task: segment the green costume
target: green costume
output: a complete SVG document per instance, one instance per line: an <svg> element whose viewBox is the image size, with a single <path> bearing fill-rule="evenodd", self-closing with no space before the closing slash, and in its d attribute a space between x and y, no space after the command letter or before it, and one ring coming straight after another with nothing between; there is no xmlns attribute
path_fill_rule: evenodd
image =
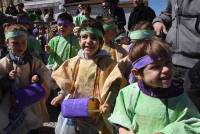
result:
<svg viewBox="0 0 200 134"><path fill-rule="evenodd" d="M32 35L28 35L28 49L31 54L36 57L40 59L42 59L41 54L42 56L42 50L40 44L40 42L33 36Z"/></svg>
<svg viewBox="0 0 200 134"><path fill-rule="evenodd" d="M187 93L183 93L178 96L169 98L161 99L155 98L147 95L142 92L139 88L137 83L133 83L120 91L117 98L115 107L113 112L109 120L112 124L117 124L130 130L131 130L137 134L152 134L158 132L165 134L200 134L200 115L196 108L192 103L186 94Z"/></svg>
<svg viewBox="0 0 200 134"><path fill-rule="evenodd" d="M51 48L51 51L49 55L48 61L48 65L53 65L55 69L59 67L64 61L77 55L78 52L80 48L78 40L75 36L71 35L67 37L59 36L57 36L51 39L48 44Z"/></svg>
<svg viewBox="0 0 200 134"><path fill-rule="evenodd" d="M78 15L74 17L73 18L73 19L75 26L79 26L80 27L83 21L88 19L87 18L87 17L83 15Z"/></svg>

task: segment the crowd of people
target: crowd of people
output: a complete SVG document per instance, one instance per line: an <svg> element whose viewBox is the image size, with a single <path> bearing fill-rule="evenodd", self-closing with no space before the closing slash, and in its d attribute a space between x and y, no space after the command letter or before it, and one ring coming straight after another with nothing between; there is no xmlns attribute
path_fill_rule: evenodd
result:
<svg viewBox="0 0 200 134"><path fill-rule="evenodd" d="M47 105L50 105L58 110L60 114L53 113L57 117L55 129L55 134L174 134L200 134L200 69L200 62L199 13L198 8L200 4L199 0L168 0L166 8L157 18L154 11L151 7L144 5L143 0L131 0L133 7L127 23L125 17L124 9L118 6L120 0L105 0L102 4L103 12L94 18L91 17L92 10L90 6L80 4L74 17L66 11L60 12L55 21L53 10L44 10L44 14L40 9L33 11L25 12L23 3L17 4L17 9L12 4L7 8L5 13L0 12L0 108L0 133L11 134L41 134L40 130L43 126L45 122L49 122L52 116L49 112ZM52 96L51 92L58 92ZM125 28L126 23L128 24L128 28Z"/></svg>

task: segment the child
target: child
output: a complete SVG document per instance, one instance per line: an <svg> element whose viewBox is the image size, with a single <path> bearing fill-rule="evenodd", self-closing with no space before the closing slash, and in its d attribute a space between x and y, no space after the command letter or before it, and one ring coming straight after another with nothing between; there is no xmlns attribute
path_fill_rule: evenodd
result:
<svg viewBox="0 0 200 134"><path fill-rule="evenodd" d="M133 75L131 72L132 67L131 66L132 62L130 60L128 56L126 56L126 57L119 61L113 70L108 77L104 85L105 90L106 89L109 89L113 87L114 86L116 90L119 90L124 87L131 83L135 82L135 80ZM128 51L130 50L136 40L139 40L147 38L152 38L154 34L153 35L153 31L151 31L152 27L152 24L148 22L144 21L138 22L132 30L134 31L129 32L130 37L131 41L131 43L128 47ZM115 85L117 85L114 83L119 83L117 84L121 86L116 87ZM136 35L138 36L135 36Z"/></svg>
<svg viewBox="0 0 200 134"><path fill-rule="evenodd" d="M124 33L121 33L118 35L117 36L115 39L116 44L120 45L124 50L128 51L129 42L129 38L126 32L122 32Z"/></svg>
<svg viewBox="0 0 200 134"><path fill-rule="evenodd" d="M43 55L42 50L40 44L40 43L33 35L33 24L29 17L28 18L27 14L18 14L17 19L17 23L22 25L26 27L28 31L28 39L27 37L28 43L28 51L34 56L40 59L42 59L42 53Z"/></svg>
<svg viewBox="0 0 200 134"><path fill-rule="evenodd" d="M125 51L121 46L120 46L113 43L114 41L114 39L117 33L116 32L116 25L113 21L112 19L106 18L102 18L102 20L99 20L102 22L105 33L104 38L104 44L102 48L103 49L105 50L111 55L112 59L118 62L119 61L127 55L126 49Z"/></svg>
<svg viewBox="0 0 200 134"><path fill-rule="evenodd" d="M28 35L25 27L19 24L6 24L4 29L6 42L9 52L5 57L0 60L0 78L3 79L3 78L7 79L12 88L10 90L14 91L18 89L24 88L28 86L32 83L36 83L37 82L45 84L45 93L46 91L45 97L41 100L28 107L23 111L19 113L21 115L24 111L25 117L15 122L15 118L10 118L16 115L16 112L9 106L16 105L12 100L12 93L8 92L9 89L7 89L7 94L3 96L3 100L2 105L6 106L0 110L8 110L4 117L8 117L7 122L1 120L1 128L4 126L5 127L3 133L8 133L19 134L26 134L29 130L34 129L41 127L44 121L48 121L48 115L46 107L45 102L48 97L49 93L48 89L48 85L50 77L48 69L45 66L40 60L31 55L27 50L27 39ZM9 126L15 126L10 128ZM10 122L12 124L7 124ZM1 134L2 132L0 128Z"/></svg>
<svg viewBox="0 0 200 134"><path fill-rule="evenodd" d="M61 35L52 38L46 46L46 52L49 53L48 64L49 68L53 70L57 69L64 61L75 56L78 53L79 49L78 39L73 35L73 21L72 16L65 12L66 13L62 13L58 16L57 23L58 27L58 31L60 34Z"/></svg>
<svg viewBox="0 0 200 134"><path fill-rule="evenodd" d="M74 23L76 27L80 27L83 22L83 21L87 20L91 18L90 16L91 12L91 7L89 5L85 5L83 8L82 14L80 14L74 17L73 20Z"/></svg>
<svg viewBox="0 0 200 134"><path fill-rule="evenodd" d="M138 81L124 88L119 92L114 110L109 120L116 125L118 130L119 134L129 133L142 134L153 134L157 133L162 134L200 134L200 115L196 108L190 100L187 95L184 91L182 87L176 87L172 80L173 72L173 68L170 49L168 44L163 41L156 39L137 40L134 45L131 49L129 56L132 62L132 71L137 79Z"/></svg>
<svg viewBox="0 0 200 134"><path fill-rule="evenodd" d="M109 97L108 100L105 104L105 96L101 96L109 93L107 89L107 91L103 90L103 86L106 79L109 74L112 70L116 63L114 62L106 51L101 50L103 42L103 34L104 32L101 24L92 19L89 20L84 21L81 27L80 38L80 42L81 50L76 57L70 59L65 61L56 71L52 73L52 78L56 81L57 85L61 88L60 94L51 101L52 105L56 105L60 103L64 98L67 93L74 94L74 98L93 97L97 97L100 102L100 111L104 116L109 110L109 105L107 103L111 102ZM96 116L95 119L85 118L87 119L77 119L77 126L81 134L95 134L93 133L109 134L111 133L106 126L102 116L100 116L98 120ZM115 92L114 90L111 94L111 97ZM106 117L105 120L106 122Z"/></svg>

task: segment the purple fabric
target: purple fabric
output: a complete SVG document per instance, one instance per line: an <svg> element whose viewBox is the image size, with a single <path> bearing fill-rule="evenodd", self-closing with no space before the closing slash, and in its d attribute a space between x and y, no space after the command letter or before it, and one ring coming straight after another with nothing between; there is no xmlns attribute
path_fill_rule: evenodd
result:
<svg viewBox="0 0 200 134"><path fill-rule="evenodd" d="M17 22L21 24L30 24L31 22L31 20L27 17L29 16L23 15L19 16L17 16Z"/></svg>
<svg viewBox="0 0 200 134"><path fill-rule="evenodd" d="M132 67L135 69L140 69L154 62L154 60L148 55L146 55L138 59L132 63Z"/></svg>
<svg viewBox="0 0 200 134"><path fill-rule="evenodd" d="M16 108L22 110L27 107L42 99L45 95L45 90L42 86L42 85L38 83L34 83L27 87L22 89L18 89L14 90L14 95L16 99Z"/></svg>
<svg viewBox="0 0 200 134"><path fill-rule="evenodd" d="M149 55L145 55L147 56L144 56L138 59L134 62L132 63L132 67L135 69L140 69L154 62L154 61ZM129 75L129 82L130 84L135 82L136 80L135 76L132 74L132 71Z"/></svg>
<svg viewBox="0 0 200 134"><path fill-rule="evenodd" d="M70 21L62 19L58 19L57 21L57 25L69 26L73 24L70 22Z"/></svg>
<svg viewBox="0 0 200 134"><path fill-rule="evenodd" d="M145 83L141 80L142 81L138 81L138 85L141 91L145 94L149 96L162 99L163 98L168 98L175 97L180 95L184 92L183 88L179 88L173 85L173 84L168 88L152 88L144 84Z"/></svg>
<svg viewBox="0 0 200 134"><path fill-rule="evenodd" d="M78 99L68 99L63 101L61 105L61 112L63 116L63 117L67 118L66 117L70 118L71 117L87 117L89 116L88 109L88 102L90 98L82 98Z"/></svg>
<svg viewBox="0 0 200 134"><path fill-rule="evenodd" d="M128 79L129 83L129 84L134 83L137 79L136 78L132 73L132 71L129 75L129 81Z"/></svg>

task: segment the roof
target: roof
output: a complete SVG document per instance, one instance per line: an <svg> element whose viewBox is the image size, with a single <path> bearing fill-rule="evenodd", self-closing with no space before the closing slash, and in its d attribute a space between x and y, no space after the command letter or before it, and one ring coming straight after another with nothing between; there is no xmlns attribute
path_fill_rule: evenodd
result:
<svg viewBox="0 0 200 134"><path fill-rule="evenodd" d="M25 9L42 8L45 7L50 7L59 6L61 4L60 0L39 0L37 1L32 1L26 2L24 3Z"/></svg>

